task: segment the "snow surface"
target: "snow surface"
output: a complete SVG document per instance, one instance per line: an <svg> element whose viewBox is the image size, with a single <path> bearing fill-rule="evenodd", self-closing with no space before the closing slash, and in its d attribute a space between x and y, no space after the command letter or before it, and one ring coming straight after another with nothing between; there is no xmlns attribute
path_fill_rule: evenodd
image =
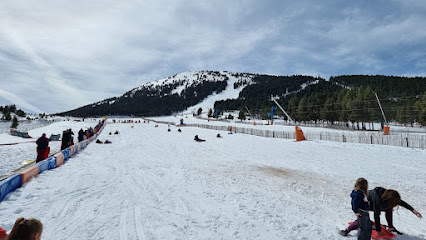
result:
<svg viewBox="0 0 426 240"><path fill-rule="evenodd" d="M110 145L92 143L61 167L43 173L10 194L0 204L0 226L10 231L16 218L21 216L39 218L44 224L43 239L348 239L337 234L338 230L347 226L347 222L354 220L349 195L357 178L364 177L369 180L370 188L381 186L398 190L403 199L426 216L426 174L426 150L374 145L340 143L321 141L311 141L295 142L291 140L268 138L220 132L223 138L216 138L217 131L182 126L180 134L174 126L167 132L168 125L150 123L107 124L99 139L113 141ZM419 219L406 209L394 210L394 225L406 235L398 236L394 240L409 240L426 239L425 219ZM192 140L195 134L208 141L199 143ZM64 128L73 127L74 122L64 122ZM116 130L120 131L120 135L107 135ZM356 239L353 231L349 239ZM54 123L46 128L56 128ZM165 121L170 118L156 118Z"/></svg>
<svg viewBox="0 0 426 240"><path fill-rule="evenodd" d="M86 119L84 122L64 121L55 122L48 126L31 130L27 133L34 138L29 139L13 136L7 133L0 134L0 144L15 144L13 145L0 145L0 175L7 173L21 166L20 162L31 159L35 160L37 156L36 149L37 146L35 142L44 132L49 139L51 134L61 134L61 138L64 130L71 128L74 133L74 142L77 142L78 132L81 128L85 130L90 127L95 127L97 123L97 120ZM60 141L51 141L49 144L52 153L60 151L61 143Z"/></svg>

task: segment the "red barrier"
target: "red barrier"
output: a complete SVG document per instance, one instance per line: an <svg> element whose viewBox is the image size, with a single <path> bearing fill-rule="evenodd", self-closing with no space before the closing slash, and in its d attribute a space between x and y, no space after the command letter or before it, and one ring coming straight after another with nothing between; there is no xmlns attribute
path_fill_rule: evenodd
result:
<svg viewBox="0 0 426 240"><path fill-rule="evenodd" d="M26 181L27 183L30 179L31 178L39 174L39 167L36 165L34 165L30 167L25 169L21 172L20 173L22 180L22 182L21 187Z"/></svg>

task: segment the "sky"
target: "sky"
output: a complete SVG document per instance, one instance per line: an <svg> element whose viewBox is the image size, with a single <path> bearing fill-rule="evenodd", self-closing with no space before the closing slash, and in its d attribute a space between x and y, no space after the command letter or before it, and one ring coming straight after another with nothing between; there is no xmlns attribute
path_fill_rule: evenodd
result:
<svg viewBox="0 0 426 240"><path fill-rule="evenodd" d="M52 113L66 111L122 94L145 83L169 77L181 72L203 70L243 72L282 75L300 74L325 77L353 74L371 74L413 76L426 76L426 3L422 0L379 0L375 1L307 0L303 1L271 0L260 1L250 0L216 1L198 0L95 0L91 1L77 0L72 1L56 0L1 0L0 8L0 105L14 103L28 111Z"/></svg>

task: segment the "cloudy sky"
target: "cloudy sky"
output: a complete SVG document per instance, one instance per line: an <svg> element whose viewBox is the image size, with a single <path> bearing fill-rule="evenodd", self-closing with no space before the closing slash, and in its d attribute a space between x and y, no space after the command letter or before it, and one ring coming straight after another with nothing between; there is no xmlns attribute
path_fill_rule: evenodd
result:
<svg viewBox="0 0 426 240"><path fill-rule="evenodd" d="M180 72L202 70L222 70L279 75L301 74L326 77L347 74L372 74L418 76L426 76L426 2L422 0L359 0L355 1L337 0L261 0L72 0L0 0L0 105L12 103L31 111L53 113L69 110L110 97L117 96L147 82L168 77Z"/></svg>

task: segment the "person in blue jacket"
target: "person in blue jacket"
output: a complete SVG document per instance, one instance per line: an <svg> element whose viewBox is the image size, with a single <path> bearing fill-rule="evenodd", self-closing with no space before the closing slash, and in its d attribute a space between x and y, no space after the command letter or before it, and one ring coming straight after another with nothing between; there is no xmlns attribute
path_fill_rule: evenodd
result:
<svg viewBox="0 0 426 240"><path fill-rule="evenodd" d="M358 178L354 186L354 190L350 193L351 199L351 203L354 214L357 218L356 221L352 222L350 226L346 230L341 230L340 235L347 236L350 231L359 228L358 235L358 240L370 240L372 232L372 223L369 217L369 204L367 196L368 182L365 178Z"/></svg>

